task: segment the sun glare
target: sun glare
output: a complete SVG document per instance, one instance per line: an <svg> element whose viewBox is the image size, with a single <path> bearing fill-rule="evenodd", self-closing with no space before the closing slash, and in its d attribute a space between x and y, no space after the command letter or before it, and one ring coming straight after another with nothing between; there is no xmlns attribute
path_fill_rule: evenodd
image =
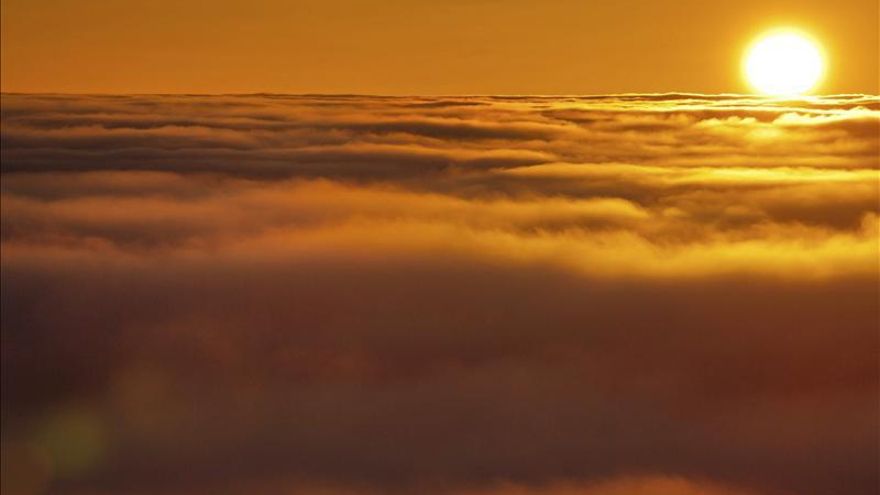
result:
<svg viewBox="0 0 880 495"><path fill-rule="evenodd" d="M744 58L743 69L748 83L756 90L764 94L781 96L803 94L815 88L822 78L825 68L824 56L819 44L806 35L794 30L776 30L761 37L749 47Z"/></svg>

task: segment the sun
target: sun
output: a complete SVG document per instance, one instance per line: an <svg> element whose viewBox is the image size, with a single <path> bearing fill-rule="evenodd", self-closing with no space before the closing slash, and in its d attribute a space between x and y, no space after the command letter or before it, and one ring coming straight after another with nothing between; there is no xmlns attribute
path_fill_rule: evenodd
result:
<svg viewBox="0 0 880 495"><path fill-rule="evenodd" d="M825 69L825 57L821 46L808 35L793 29L778 29L761 36L747 49L743 62L743 70L748 83L756 90L764 94L781 96L802 94L814 89L823 77Z"/></svg>

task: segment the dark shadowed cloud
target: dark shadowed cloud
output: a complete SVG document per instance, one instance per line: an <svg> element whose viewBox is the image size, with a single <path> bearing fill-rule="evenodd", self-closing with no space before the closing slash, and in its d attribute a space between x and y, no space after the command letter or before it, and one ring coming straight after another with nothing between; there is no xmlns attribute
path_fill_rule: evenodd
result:
<svg viewBox="0 0 880 495"><path fill-rule="evenodd" d="M846 96L784 101L728 96L673 94L599 97L395 98L254 95L216 97L3 95L2 103L2 386L4 493L262 493L488 495L685 495L872 494L878 483L877 325L878 321L878 98Z"/></svg>

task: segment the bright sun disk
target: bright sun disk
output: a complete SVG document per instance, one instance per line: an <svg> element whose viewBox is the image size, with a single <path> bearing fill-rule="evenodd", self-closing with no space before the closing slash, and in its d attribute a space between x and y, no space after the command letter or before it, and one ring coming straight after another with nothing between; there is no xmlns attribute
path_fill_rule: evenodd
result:
<svg viewBox="0 0 880 495"><path fill-rule="evenodd" d="M804 93L814 88L823 76L825 65L824 56L819 45L807 36L794 30L777 30L761 37L749 47L745 55L743 67L746 79L753 88L762 93L770 95L795 95Z"/></svg>

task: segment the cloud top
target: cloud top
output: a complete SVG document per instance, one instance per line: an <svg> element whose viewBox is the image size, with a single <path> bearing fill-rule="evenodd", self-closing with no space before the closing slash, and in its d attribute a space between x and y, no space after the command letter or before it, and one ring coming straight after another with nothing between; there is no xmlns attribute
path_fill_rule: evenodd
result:
<svg viewBox="0 0 880 495"><path fill-rule="evenodd" d="M878 484L876 355L880 98L852 95L786 101L736 96L679 94L578 97L144 96L4 95L2 99L2 395L4 480L17 490L49 488L58 493L424 493L440 495L803 494L872 493Z"/></svg>

